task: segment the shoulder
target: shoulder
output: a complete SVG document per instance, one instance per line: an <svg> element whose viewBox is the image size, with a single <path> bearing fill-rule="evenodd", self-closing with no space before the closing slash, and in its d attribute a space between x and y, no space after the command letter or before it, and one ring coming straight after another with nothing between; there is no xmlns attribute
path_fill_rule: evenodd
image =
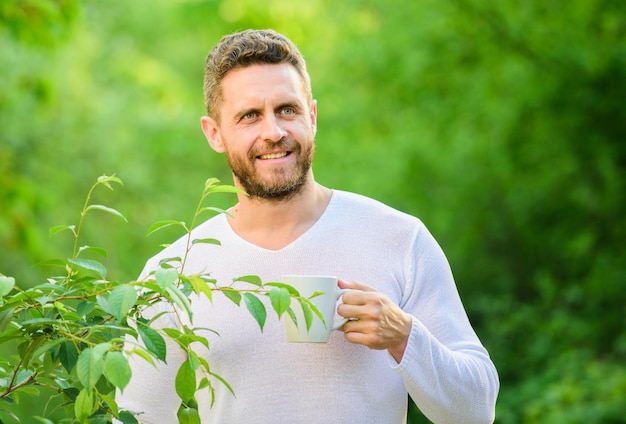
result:
<svg viewBox="0 0 626 424"><path fill-rule="evenodd" d="M403 243L410 243L419 238L420 234L428 232L421 220L417 217L398 210L382 202L360 194L335 190L330 204L327 222L332 222L331 226L336 231L350 232L354 234L359 234L360 239L369 236L381 243L386 241L395 245L400 239Z"/></svg>
<svg viewBox="0 0 626 424"><path fill-rule="evenodd" d="M385 222L390 221L413 226L422 225L420 219L414 216L396 209L380 201L360 194L338 190L333 190L333 196L331 203L334 213L348 215L353 218L365 219L369 221Z"/></svg>

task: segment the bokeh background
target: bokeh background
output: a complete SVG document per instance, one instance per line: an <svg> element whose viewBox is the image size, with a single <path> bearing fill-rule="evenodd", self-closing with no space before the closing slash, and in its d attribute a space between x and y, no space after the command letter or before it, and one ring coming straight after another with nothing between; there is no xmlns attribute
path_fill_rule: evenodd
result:
<svg viewBox="0 0 626 424"><path fill-rule="evenodd" d="M501 373L497 423L625 423L626 379L626 2L606 0L502 1L466 0L308 0L304 1L248 0L0 0L0 271L26 286L42 282L48 271L36 263L71 254L69 234L48 235L49 227L76 223L88 188L100 174L115 174L125 182L124 188L98 192L94 200L122 211L129 223L107 214L92 215L84 233L84 243L106 248L111 279L135 279L145 260L178 233L146 237L148 227L157 220L175 219L189 222L206 178L232 182L224 159L209 148L200 130L199 117L203 114L202 81L204 57L222 35L241 29L271 27L292 37L306 56L320 113L315 172L318 180L329 187L363 193L423 219L447 254L470 319ZM47 414L45 399L21 398L19 405L1 405L27 417ZM212 204L229 207L236 199L222 194ZM409 413L411 423L428 423L413 406Z"/></svg>

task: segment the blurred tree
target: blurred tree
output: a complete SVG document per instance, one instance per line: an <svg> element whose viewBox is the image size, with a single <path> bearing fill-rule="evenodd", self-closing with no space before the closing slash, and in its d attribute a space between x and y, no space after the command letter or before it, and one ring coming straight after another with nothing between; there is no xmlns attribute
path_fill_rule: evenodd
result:
<svg viewBox="0 0 626 424"><path fill-rule="evenodd" d="M498 422L590 422L616 422L626 377L621 371L626 350L626 254L625 237L626 93L626 3L607 0L579 0L547 2L455 0L449 2L385 0L308 1L303 3L241 1L39 1L1 2L0 7L0 177L0 270L24 282L35 281L39 274L29 266L62 252L64 238L48 239L47 228L72 221L84 190L97 174L116 173L128 184L113 202L129 219L130 225L90 230L96 242L106 244L120 278L132 278L165 238L144 240L147 227L158 219L186 219L204 182L209 175L231 181L223 160L208 149L197 125L203 110L201 91L203 60L210 47L225 33L248 27L273 27L293 38L306 56L319 105L319 126L315 168L317 178L326 185L369 195L422 218L447 252L469 315L501 373L502 389L498 407ZM414 409L409 422L427 422Z"/></svg>
<svg viewBox="0 0 626 424"><path fill-rule="evenodd" d="M49 70L55 50L69 39L78 11L78 2L74 0L56 1L47 0L35 1L5 1L0 4L0 55L2 62L0 69L0 127L4 129L0 133L0 198L2 209L0 217L0 242L4 246L2 258L3 270L10 272L25 271L33 264L27 252L39 252L43 250L36 214L46 207L47 202L54 194L39 191L29 178L31 168L40 158L33 158L33 152L48 131L38 124L38 115L48 114L54 86Z"/></svg>

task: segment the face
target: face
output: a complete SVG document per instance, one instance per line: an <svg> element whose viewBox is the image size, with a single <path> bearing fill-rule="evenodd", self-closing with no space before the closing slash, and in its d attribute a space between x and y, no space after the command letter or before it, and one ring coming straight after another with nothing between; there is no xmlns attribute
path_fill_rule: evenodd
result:
<svg viewBox="0 0 626 424"><path fill-rule="evenodd" d="M288 198L299 192L308 181L312 181L311 163L313 157L316 126L316 106L313 101L310 105L301 79L295 68L288 64L273 65L255 65L230 71L222 81L222 102L219 108L219 122L207 116L202 119L203 130L210 144L216 151L225 153L235 178L235 183L243 189L252 197L270 200L279 200Z"/></svg>

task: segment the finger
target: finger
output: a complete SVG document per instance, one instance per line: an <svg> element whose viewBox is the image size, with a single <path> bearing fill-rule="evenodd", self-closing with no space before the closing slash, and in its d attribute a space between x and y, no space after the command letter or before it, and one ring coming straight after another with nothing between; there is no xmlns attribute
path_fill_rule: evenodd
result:
<svg viewBox="0 0 626 424"><path fill-rule="evenodd" d="M338 328L338 330L342 332L346 332L346 326L349 326L350 329L352 325L351 323L358 321L356 318L348 318L347 322ZM353 329L349 331L354 331Z"/></svg>
<svg viewBox="0 0 626 424"><path fill-rule="evenodd" d="M356 298L356 302L352 301L348 302L344 302L338 305L336 310L338 315L346 318L361 319L370 319L375 318L375 310L374 312L367 306L367 302L364 301L362 302L357 299Z"/></svg>
<svg viewBox="0 0 626 424"><path fill-rule="evenodd" d="M366 291L378 291L374 288L359 282L355 281L348 281L340 279L339 278L338 283L339 287L342 288L355 290Z"/></svg>
<svg viewBox="0 0 626 424"><path fill-rule="evenodd" d="M350 343L364 345L370 348L375 349L381 349L381 342L376 336L376 334L370 331L360 323L357 321L349 321L344 327L344 336Z"/></svg>
<svg viewBox="0 0 626 424"><path fill-rule="evenodd" d="M350 289L350 290L343 294L341 298L341 302L340 305L349 305L362 306L368 304L368 297L372 295L368 292L364 292L359 290L354 290Z"/></svg>
<svg viewBox="0 0 626 424"><path fill-rule="evenodd" d="M346 332L344 336L348 342L355 344L358 344L367 346L369 341L367 335L361 333L353 332Z"/></svg>

